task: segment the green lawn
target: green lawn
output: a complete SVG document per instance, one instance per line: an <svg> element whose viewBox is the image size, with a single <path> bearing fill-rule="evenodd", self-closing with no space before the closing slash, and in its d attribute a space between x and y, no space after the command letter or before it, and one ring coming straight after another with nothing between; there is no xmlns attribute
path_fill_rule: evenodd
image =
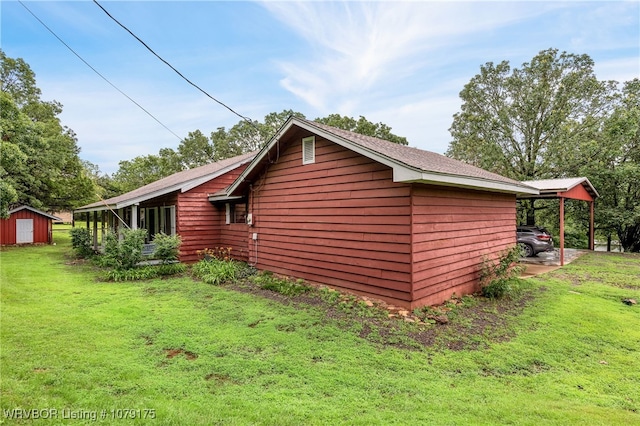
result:
<svg viewBox="0 0 640 426"><path fill-rule="evenodd" d="M640 424L640 305L628 306L620 301L625 298L640 300L640 255L589 254L552 273L527 280L527 294L535 296L518 315L509 318L499 339L481 335L468 337L486 343L473 350L449 350L441 338L432 346L404 349L361 338L358 327L350 327L344 319L328 317L322 308L282 302L195 281L188 277L132 283L106 283L98 280L98 272L87 264L72 264L67 234L56 232L57 245L6 249L0 253L1 283L0 366L1 380L0 423L29 423L33 420L7 420L8 409L57 409L57 419L41 420L47 424L115 424L114 415L156 416L139 421L161 425L264 424L276 425L341 424L496 424L621 425ZM458 313L446 327L465 325L465 310ZM69 415L89 416L96 411L98 421L68 419ZM500 311L500 302L485 304L483 309Z"/></svg>

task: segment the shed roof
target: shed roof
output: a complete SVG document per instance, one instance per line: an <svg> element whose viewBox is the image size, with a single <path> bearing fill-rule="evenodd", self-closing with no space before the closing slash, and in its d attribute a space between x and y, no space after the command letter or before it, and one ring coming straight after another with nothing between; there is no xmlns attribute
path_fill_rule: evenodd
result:
<svg viewBox="0 0 640 426"><path fill-rule="evenodd" d="M296 117L290 117L274 137L256 156L251 163L229 189L229 195L233 195L253 173L258 164L268 160L270 152L275 149L281 138L293 127L304 129L344 147L393 168L393 179L397 182L418 182L477 189L489 191L522 194L538 194L538 190L524 183L508 178L433 152L394 143L374 137L363 135Z"/></svg>
<svg viewBox="0 0 640 426"><path fill-rule="evenodd" d="M43 216L53 220L60 221L61 219L57 217L29 206L25 205L23 205L15 208L9 211L9 215L18 212L22 210L29 210L35 213Z"/></svg>
<svg viewBox="0 0 640 426"><path fill-rule="evenodd" d="M176 173L116 197L83 206L75 210L75 212L84 212L104 210L107 206L113 209L117 209L126 207L176 191L185 192L241 166L252 160L257 152L252 152Z"/></svg>
<svg viewBox="0 0 640 426"><path fill-rule="evenodd" d="M565 178L523 181L522 182L539 190L541 196L555 196L559 193L564 193L569 191L579 185L582 185L587 192L594 198L597 198L599 195L597 191L586 177L577 177L573 178Z"/></svg>

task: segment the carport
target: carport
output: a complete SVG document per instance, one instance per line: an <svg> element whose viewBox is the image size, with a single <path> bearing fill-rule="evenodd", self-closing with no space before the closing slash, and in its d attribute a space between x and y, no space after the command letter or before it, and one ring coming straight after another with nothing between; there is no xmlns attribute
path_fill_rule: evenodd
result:
<svg viewBox="0 0 640 426"><path fill-rule="evenodd" d="M590 216L589 229L589 249L594 250L594 204L595 200L599 195L597 191L586 177L579 177L575 178L568 178L541 180L523 181L523 183L539 190L539 195L523 194L517 197L520 199L529 199L533 202L537 199L544 199L557 198L560 200L559 207L560 225L559 223L560 245L560 266L564 266L564 203L565 199L572 199L585 201L589 203Z"/></svg>

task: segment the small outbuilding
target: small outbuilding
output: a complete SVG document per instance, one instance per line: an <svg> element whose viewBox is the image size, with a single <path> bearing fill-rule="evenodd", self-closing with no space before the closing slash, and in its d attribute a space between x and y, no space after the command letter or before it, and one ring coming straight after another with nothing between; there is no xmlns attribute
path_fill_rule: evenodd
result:
<svg viewBox="0 0 640 426"><path fill-rule="evenodd" d="M52 233L53 229L52 225L53 221L60 221L61 219L57 217L28 206L21 206L9 211L9 218L5 219L0 219L0 245L29 244L42 243L52 244Z"/></svg>

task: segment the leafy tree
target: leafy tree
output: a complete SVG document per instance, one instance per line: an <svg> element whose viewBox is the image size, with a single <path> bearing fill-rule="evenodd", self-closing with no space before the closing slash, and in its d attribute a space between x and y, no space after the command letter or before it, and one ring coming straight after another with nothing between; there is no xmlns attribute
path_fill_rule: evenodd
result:
<svg viewBox="0 0 640 426"><path fill-rule="evenodd" d="M368 136L372 136L402 145L408 145L407 139L391 133L391 127L382 123L372 123L362 116L357 120L351 117L343 116L336 114L331 114L324 118L316 118L316 122L322 123L334 127Z"/></svg>
<svg viewBox="0 0 640 426"><path fill-rule="evenodd" d="M624 84L620 102L605 122L601 132L583 141L579 146L582 155L567 165L577 174L587 176L598 190L600 196L596 201L596 218L597 228L610 238L611 234L616 234L625 251L640 252L640 79L635 79ZM586 212L581 213L586 217Z"/></svg>
<svg viewBox="0 0 640 426"><path fill-rule="evenodd" d="M189 132L188 136L182 140L178 148L177 155L179 159L186 168L191 168L201 166L215 161L214 148L209 139L200 130L196 130L193 132Z"/></svg>
<svg viewBox="0 0 640 426"><path fill-rule="evenodd" d="M220 127L215 132L211 132L210 138L213 152L212 161L218 161L236 156L242 154L244 151L243 146L239 143L233 140L232 136L226 132L224 127Z"/></svg>
<svg viewBox="0 0 640 426"><path fill-rule="evenodd" d="M92 200L94 192L92 180L85 174L79 155L79 150L75 133L69 128L62 126L58 117L63 108L57 101L47 102L40 100L40 90L35 84L35 74L23 60L8 58L0 49L0 75L2 79L0 97L0 150L2 154L0 161L0 178L6 191L15 192L16 197L2 197L2 210L14 204L27 204L37 208L52 210L69 209Z"/></svg>
<svg viewBox="0 0 640 426"><path fill-rule="evenodd" d="M615 82L602 82L597 80L593 70L594 63L588 55L560 53L555 48L539 52L531 61L512 71L507 60L495 65L490 62L482 66L479 74L472 78L460 93L462 101L461 112L455 114L450 131L453 138L446 155L517 180L530 180L563 177L567 175L567 165L582 157L579 147L582 142L591 138L598 133L615 100L616 89ZM523 202L527 223L532 224L535 219L532 202Z"/></svg>
<svg viewBox="0 0 640 426"><path fill-rule="evenodd" d="M615 82L598 82L593 70L594 63L588 55L576 55L552 49L539 52L531 61L512 71L507 60L495 65L491 62L481 66L480 73L471 79L461 92L462 105L461 112L455 114L450 131L453 139L447 152L449 156L518 180L542 179L562 176L564 163L558 160L573 152L568 149L574 143L594 133L610 110L615 90Z"/></svg>

